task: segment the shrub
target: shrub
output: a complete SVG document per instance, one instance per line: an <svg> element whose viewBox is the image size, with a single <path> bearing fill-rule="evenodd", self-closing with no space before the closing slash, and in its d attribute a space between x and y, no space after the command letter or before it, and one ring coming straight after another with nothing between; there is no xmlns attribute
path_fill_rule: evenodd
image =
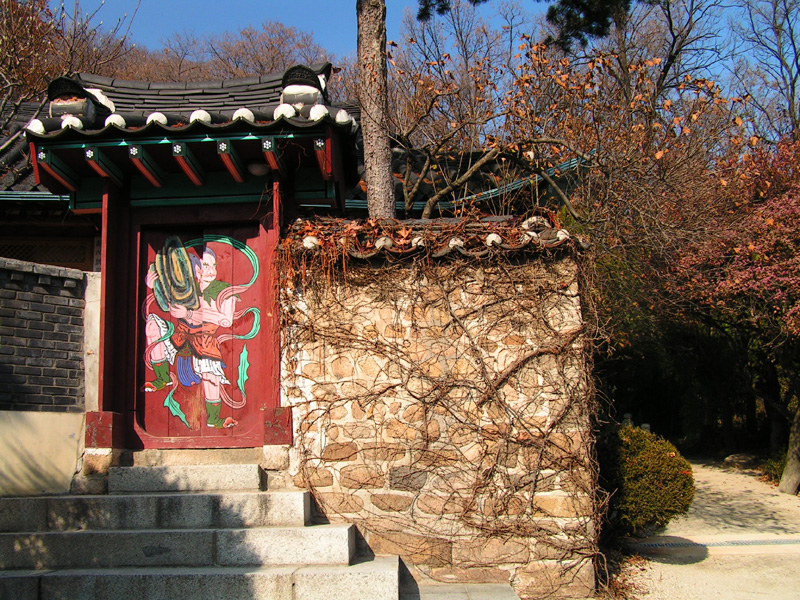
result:
<svg viewBox="0 0 800 600"><path fill-rule="evenodd" d="M639 536L666 525L672 518L687 512L694 497L694 483L690 464L673 445L659 436L632 426L627 426L619 429L606 438L599 451L602 480L606 489L611 495L608 517L611 528L614 533Z"/></svg>
<svg viewBox="0 0 800 600"><path fill-rule="evenodd" d="M780 481L787 462L787 454L784 453L779 455L771 457L761 464L758 468L762 473L765 480L770 483L777 485Z"/></svg>

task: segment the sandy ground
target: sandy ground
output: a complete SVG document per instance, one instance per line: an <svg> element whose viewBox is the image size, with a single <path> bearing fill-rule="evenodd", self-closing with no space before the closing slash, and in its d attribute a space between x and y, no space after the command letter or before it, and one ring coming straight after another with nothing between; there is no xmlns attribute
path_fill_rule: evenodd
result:
<svg viewBox="0 0 800 600"><path fill-rule="evenodd" d="M635 549L649 560L632 561L621 576L633 592L629 597L644 600L747 600L751 599L800 600L800 497L781 494L773 487L758 480L756 472L724 469L712 464L696 462L692 464L696 485L696 497L688 514L675 520L656 536L643 540Z"/></svg>

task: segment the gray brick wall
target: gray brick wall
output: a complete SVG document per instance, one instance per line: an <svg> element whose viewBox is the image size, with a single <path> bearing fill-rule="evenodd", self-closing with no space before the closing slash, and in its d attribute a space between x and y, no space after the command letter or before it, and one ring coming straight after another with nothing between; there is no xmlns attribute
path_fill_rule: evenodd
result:
<svg viewBox="0 0 800 600"><path fill-rule="evenodd" d="M37 264L0 257L0 410L18 410L74 412L83 411L84 397L83 327L85 286L83 273L78 270Z"/></svg>

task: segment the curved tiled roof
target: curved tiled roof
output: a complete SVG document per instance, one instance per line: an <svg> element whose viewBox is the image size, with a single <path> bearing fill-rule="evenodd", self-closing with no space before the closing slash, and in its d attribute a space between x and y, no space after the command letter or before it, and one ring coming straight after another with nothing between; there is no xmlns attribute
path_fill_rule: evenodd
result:
<svg viewBox="0 0 800 600"><path fill-rule="evenodd" d="M210 107L245 106L265 106L271 104L278 104L280 99L282 73L241 79L197 82L156 82L130 81L89 74L80 74L73 78L85 88L101 89L115 105L117 111L123 112L177 110L206 108Z"/></svg>
<svg viewBox="0 0 800 600"><path fill-rule="evenodd" d="M303 107L294 117L276 111L281 101L283 73L241 79L194 82L157 82L131 81L90 74L80 74L51 82L49 93L52 99L49 118L38 118L27 125L27 135L33 140L81 141L89 137L98 140L116 137L121 131L128 137L145 137L178 130L187 134L208 131L236 133L242 127L257 127L260 131L290 128L306 128L326 123L356 131L356 122L346 106L317 105ZM73 91L75 101L86 100L90 107L81 113L60 109L59 96L70 96ZM330 62L308 68L316 73L330 73Z"/></svg>
<svg viewBox="0 0 800 600"><path fill-rule="evenodd" d="M169 174L180 172L165 141L184 141L193 146L201 164L208 172L222 168L217 154L205 148L209 140L231 140L242 160L249 162L262 160L258 138L293 138L281 147L300 147L295 138L304 138L304 155L315 156L311 141L324 132L334 133L337 156L342 159L343 189L337 192L350 214L363 214L366 210L366 186L363 179L363 158L358 122L361 114L355 104L296 104L300 112L289 117L285 105L280 105L286 73L240 79L197 82L141 82L87 74L52 81L48 94L53 101L41 114L45 114L27 124L25 135L0 153L1 189L20 191L35 189L29 159L30 141L39 148L52 144L62 163L78 177L97 177L85 161L80 147L97 146L115 163L122 177L139 175L126 158L119 142L129 145L149 145L156 163ZM420 214L430 198L466 173L484 153L461 153L439 157L429 170L426 153L395 147L392 153L395 195L400 213ZM456 207L479 202L508 202L518 191L524 200L529 189L538 190L545 180L528 169L501 156L480 166L460 188L444 197L436 208L451 214ZM577 169L574 159L547 170L552 177ZM328 73L331 66L327 63L310 67L294 67L314 73ZM417 191L406 207L403 185L407 184ZM71 189L48 180L47 185L59 194ZM315 197L304 197L309 207L318 207L319 192Z"/></svg>

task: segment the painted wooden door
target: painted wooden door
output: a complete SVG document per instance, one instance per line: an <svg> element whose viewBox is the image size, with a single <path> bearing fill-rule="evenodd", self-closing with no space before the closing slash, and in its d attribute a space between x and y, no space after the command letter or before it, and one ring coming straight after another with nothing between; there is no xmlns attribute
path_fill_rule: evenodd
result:
<svg viewBox="0 0 800 600"><path fill-rule="evenodd" d="M258 224L224 227L142 228L139 238L139 297L141 301L137 338L138 362L135 431L145 447L174 447L193 448L261 446L264 436L264 411L275 405L278 397L277 356L271 258L267 232Z"/></svg>

